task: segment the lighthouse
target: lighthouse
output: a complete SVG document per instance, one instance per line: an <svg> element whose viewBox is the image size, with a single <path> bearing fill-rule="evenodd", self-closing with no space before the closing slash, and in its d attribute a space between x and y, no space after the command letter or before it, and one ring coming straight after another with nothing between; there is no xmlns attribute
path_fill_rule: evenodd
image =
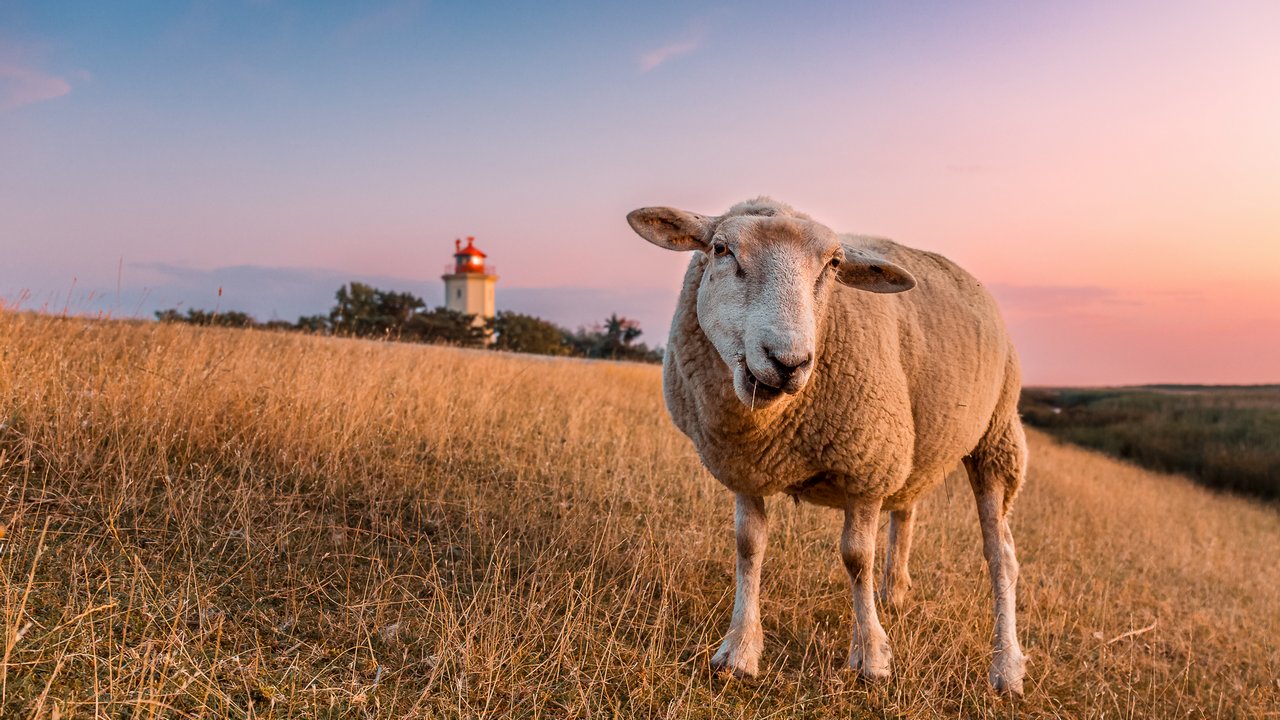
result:
<svg viewBox="0 0 1280 720"><path fill-rule="evenodd" d="M442 276L445 284L445 307L464 314L475 315L480 321L495 316L495 287L498 276L492 273L492 269L486 269L485 262L486 254L474 246L474 237L468 237L465 248L460 240L455 240L454 264L451 271Z"/></svg>

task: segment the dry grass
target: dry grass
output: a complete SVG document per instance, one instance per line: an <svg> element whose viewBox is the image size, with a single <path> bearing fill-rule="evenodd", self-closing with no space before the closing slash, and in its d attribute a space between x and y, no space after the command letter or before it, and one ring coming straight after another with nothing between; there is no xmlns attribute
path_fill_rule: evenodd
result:
<svg viewBox="0 0 1280 720"><path fill-rule="evenodd" d="M258 332L59 319L0 311L0 521L6 528L0 567L4 637L0 711L2 717L903 717L908 716L1275 717L1280 701L1279 515L1274 508L1210 493L1178 478L1155 475L1033 435L1032 471L1013 521L1022 561L1021 634L1031 662L1025 699L997 700L986 688L990 602L972 498L961 476L930 497L920 522L911 602L884 620L895 649L896 679L870 688L840 672L850 624L847 583L835 551L840 519L833 512L774 499L764 589L767 668L759 681L734 682L708 676L708 656L727 624L732 598L731 497L709 477L662 411L657 367L561 360ZM1149 632L1107 641L1155 622Z"/></svg>

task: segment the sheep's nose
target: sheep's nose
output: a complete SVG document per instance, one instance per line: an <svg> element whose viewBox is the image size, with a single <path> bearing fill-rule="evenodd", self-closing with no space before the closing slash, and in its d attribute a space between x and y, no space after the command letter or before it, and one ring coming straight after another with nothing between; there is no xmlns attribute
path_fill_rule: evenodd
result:
<svg viewBox="0 0 1280 720"><path fill-rule="evenodd" d="M773 369L778 375L782 385L786 385L795 374L807 368L812 363L812 352L778 351L766 346L763 350Z"/></svg>

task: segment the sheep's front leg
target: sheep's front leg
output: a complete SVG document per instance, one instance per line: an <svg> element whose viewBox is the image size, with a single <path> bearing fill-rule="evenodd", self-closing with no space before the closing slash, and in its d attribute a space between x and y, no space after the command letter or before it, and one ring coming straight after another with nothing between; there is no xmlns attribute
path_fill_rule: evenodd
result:
<svg viewBox="0 0 1280 720"><path fill-rule="evenodd" d="M887 636L878 619L874 598L873 569L878 518L882 500L854 499L847 508L840 547L842 558L851 579L854 617L854 624L849 661L849 667L869 679L884 679L890 676L891 653Z"/></svg>
<svg viewBox="0 0 1280 720"><path fill-rule="evenodd" d="M914 506L899 510L894 510L890 514L883 580L878 594L882 605L895 607L903 604L911 584L909 569L909 562L915 515Z"/></svg>
<svg viewBox="0 0 1280 720"><path fill-rule="evenodd" d="M737 677L755 677L759 670L759 661L763 646L763 634L760 617L759 594L762 562L767 543L767 522L763 497L740 494L736 495L735 525L737 554L736 569L736 587L733 614L729 631L711 661L713 670L731 674Z"/></svg>

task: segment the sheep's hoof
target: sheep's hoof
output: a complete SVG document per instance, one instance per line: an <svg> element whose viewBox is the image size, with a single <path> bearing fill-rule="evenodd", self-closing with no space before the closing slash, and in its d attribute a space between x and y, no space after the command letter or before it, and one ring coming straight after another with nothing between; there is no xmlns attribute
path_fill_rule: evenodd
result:
<svg viewBox="0 0 1280 720"><path fill-rule="evenodd" d="M854 646L849 661L849 668L865 680L873 682L878 682L887 680L892 676L891 667L892 652L886 639L872 642L865 647Z"/></svg>
<svg viewBox="0 0 1280 720"><path fill-rule="evenodd" d="M753 647L738 641L732 637L727 637L709 663L714 674L740 679L746 679L755 678L759 671L759 659L761 652L761 648Z"/></svg>
<svg viewBox="0 0 1280 720"><path fill-rule="evenodd" d="M1021 696L1023 692L1023 680L1025 676L1025 658L1019 653L1015 654L1011 653L997 658L991 668L989 679L994 690L1001 695L1010 696Z"/></svg>
<svg viewBox="0 0 1280 720"><path fill-rule="evenodd" d="M877 601L880 606L886 608L899 609L904 606L909 596L909 584L896 584L880 588L877 592Z"/></svg>
<svg viewBox="0 0 1280 720"><path fill-rule="evenodd" d="M711 659L711 668L714 674L735 679L752 679L758 675L758 668L748 664L736 662L726 654L718 654Z"/></svg>

